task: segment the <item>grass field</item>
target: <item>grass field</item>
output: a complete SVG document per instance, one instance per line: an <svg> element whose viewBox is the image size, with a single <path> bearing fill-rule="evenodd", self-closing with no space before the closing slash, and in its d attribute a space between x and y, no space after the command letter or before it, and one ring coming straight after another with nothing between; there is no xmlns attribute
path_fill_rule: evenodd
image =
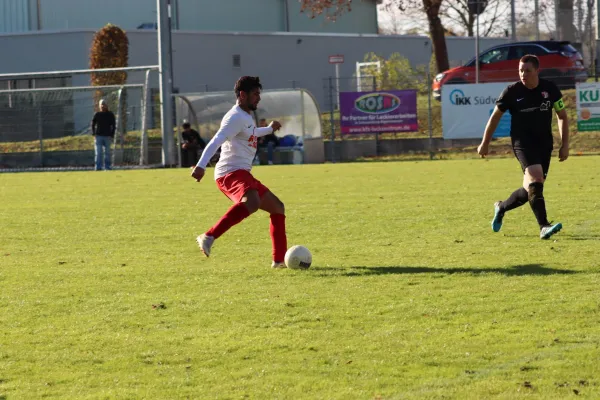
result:
<svg viewBox="0 0 600 400"><path fill-rule="evenodd" d="M600 157L588 156L553 164L545 191L550 220L563 222L565 229L550 241L540 241L534 217L527 205L506 215L502 232L494 234L489 227L493 202L506 196L520 185L520 169L515 159L430 161L257 167L254 173L286 203L289 245L303 244L313 251L313 265L309 271L271 270L267 215L255 214L217 241L210 259L202 258L194 237L211 226L230 205L209 178L198 185L182 170L0 174L0 399L241 399L519 399L600 398Z"/></svg>

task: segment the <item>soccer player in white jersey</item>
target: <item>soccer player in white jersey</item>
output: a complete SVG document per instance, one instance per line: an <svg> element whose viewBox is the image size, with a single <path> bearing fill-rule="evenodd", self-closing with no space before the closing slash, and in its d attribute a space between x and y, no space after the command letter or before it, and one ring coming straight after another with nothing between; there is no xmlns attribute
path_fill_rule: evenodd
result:
<svg viewBox="0 0 600 400"><path fill-rule="evenodd" d="M256 127L251 112L256 110L261 99L260 95L262 87L259 77L242 76L236 83L234 89L238 101L223 118L219 130L205 148L191 176L199 182L203 178L207 164L220 146L222 151L214 173L217 186L234 204L216 224L203 234L197 237L198 244L203 253L208 257L215 239L259 209L270 213L270 230L273 252L272 268L285 268L284 257L287 250L287 241L285 229L285 215L284 204L265 186L250 173L256 152L258 138L272 133L280 129L281 125L278 121L272 121L269 126L261 128Z"/></svg>

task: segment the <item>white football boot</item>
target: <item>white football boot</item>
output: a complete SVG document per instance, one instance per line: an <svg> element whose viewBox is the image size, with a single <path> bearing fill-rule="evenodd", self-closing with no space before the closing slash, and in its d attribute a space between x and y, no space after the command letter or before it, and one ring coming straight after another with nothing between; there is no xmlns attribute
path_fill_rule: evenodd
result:
<svg viewBox="0 0 600 400"><path fill-rule="evenodd" d="M205 234L201 234L196 239L199 247L206 257L209 257L210 255L211 248L215 240L215 238L211 236L209 236Z"/></svg>

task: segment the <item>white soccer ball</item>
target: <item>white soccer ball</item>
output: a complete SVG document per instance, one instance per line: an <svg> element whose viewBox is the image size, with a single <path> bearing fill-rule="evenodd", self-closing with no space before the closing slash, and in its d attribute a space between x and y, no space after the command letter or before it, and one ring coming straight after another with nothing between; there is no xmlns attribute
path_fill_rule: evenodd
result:
<svg viewBox="0 0 600 400"><path fill-rule="evenodd" d="M312 254L307 248L303 246L296 245L289 248L286 253L284 259L285 264L288 268L293 269L307 269L311 266L312 260Z"/></svg>

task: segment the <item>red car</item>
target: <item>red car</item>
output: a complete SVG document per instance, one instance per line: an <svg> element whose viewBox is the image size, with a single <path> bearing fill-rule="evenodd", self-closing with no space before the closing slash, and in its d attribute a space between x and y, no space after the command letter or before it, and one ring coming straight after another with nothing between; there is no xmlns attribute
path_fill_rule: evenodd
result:
<svg viewBox="0 0 600 400"><path fill-rule="evenodd" d="M523 56L529 54L536 55L540 61L540 77L553 81L560 89L573 88L576 82L584 82L589 78L583 62L583 58L579 51L568 42L564 41L533 41L531 42L522 42L510 43L492 47L479 55L479 82L516 82L519 78L518 71L519 59ZM434 99L440 100L442 84L454 84L475 83L476 79L475 57L463 66L456 67L438 74L435 78L432 85Z"/></svg>

